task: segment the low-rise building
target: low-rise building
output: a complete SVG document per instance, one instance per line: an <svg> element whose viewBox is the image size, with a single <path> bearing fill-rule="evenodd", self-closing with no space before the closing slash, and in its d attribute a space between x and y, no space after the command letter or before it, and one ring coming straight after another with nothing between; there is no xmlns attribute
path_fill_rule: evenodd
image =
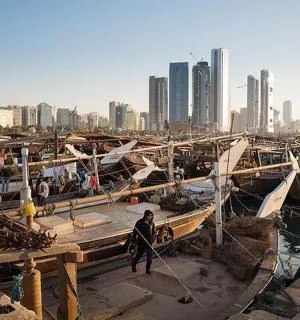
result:
<svg viewBox="0 0 300 320"><path fill-rule="evenodd" d="M12 127L13 125L13 110L9 107L0 107L0 126L4 128L7 127Z"/></svg>

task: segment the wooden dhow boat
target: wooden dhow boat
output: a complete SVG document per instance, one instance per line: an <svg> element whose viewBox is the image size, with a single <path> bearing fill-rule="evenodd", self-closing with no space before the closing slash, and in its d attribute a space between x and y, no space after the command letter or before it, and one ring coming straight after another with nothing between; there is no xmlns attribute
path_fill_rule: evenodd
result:
<svg viewBox="0 0 300 320"><path fill-rule="evenodd" d="M172 181L161 185L142 188L132 188L128 190L79 199L69 200L57 203L53 206L50 205L52 216L39 216L46 211L44 207L37 207L34 225L52 235L57 234L57 244L77 243L84 252L84 262L87 266L91 262L115 256L126 252L125 244L132 231L133 225L141 216L146 209L153 210L158 232L157 244L168 243L168 241L179 238L192 232L215 210L213 189L214 185L210 182L213 177L213 172L210 176L180 181ZM232 147L220 156L219 161L221 169L219 174L226 175L228 164L231 171L248 144L246 137L240 137ZM39 270L46 272L55 270L55 260L50 257L37 262ZM230 189L227 185L227 179L222 176L221 181L222 196L220 201L224 202L228 196ZM132 204L113 200L122 197L131 197L132 201L136 201L135 195L140 194L139 204ZM4 212L12 218L19 216L20 210ZM158 194L157 190L166 190L170 188L176 188L166 197L164 191ZM203 188L202 182L206 190L197 191L193 188ZM158 205L163 198L164 206ZM181 185L190 186L185 189ZM168 200L170 205L166 206Z"/></svg>

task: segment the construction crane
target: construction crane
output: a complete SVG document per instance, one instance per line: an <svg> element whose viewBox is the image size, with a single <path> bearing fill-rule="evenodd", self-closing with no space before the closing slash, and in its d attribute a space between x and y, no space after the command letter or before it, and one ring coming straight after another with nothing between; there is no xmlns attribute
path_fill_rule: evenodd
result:
<svg viewBox="0 0 300 320"><path fill-rule="evenodd" d="M74 128L74 114L77 109L77 106L75 106L75 107L71 114L70 113L71 126L72 131Z"/></svg>
<svg viewBox="0 0 300 320"><path fill-rule="evenodd" d="M199 60L194 56L195 55L191 52L188 53L194 58L197 63L199 63ZM200 61L201 63L203 60L203 56Z"/></svg>
<svg viewBox="0 0 300 320"><path fill-rule="evenodd" d="M194 55L192 52L189 52L190 55L194 58L197 63L198 65L198 63L202 62L203 60L203 56L200 61L200 62L199 61ZM203 77L203 76L200 70L198 70L198 71L200 75L202 79Z"/></svg>

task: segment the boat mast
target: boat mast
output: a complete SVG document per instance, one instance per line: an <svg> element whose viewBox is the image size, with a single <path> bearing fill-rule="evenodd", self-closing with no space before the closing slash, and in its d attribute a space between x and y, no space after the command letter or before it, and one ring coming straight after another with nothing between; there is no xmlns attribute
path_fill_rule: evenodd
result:
<svg viewBox="0 0 300 320"><path fill-rule="evenodd" d="M171 139L168 143L168 156L169 160L168 165L168 170L169 182L174 182L174 168L173 164L174 154L174 143Z"/></svg>
<svg viewBox="0 0 300 320"><path fill-rule="evenodd" d="M219 147L217 142L216 153L216 160L214 163L215 179L214 177L215 189L215 195L216 225L216 242L217 246L221 246L223 243L222 224L222 220L221 199L221 194L222 190L221 189L220 170L219 151Z"/></svg>
<svg viewBox="0 0 300 320"><path fill-rule="evenodd" d="M22 179L23 185L20 191L20 197L21 201L24 201L24 204L28 203L31 198L31 188L29 187L28 180L28 155L29 153L27 148L23 148L21 149L22 161Z"/></svg>
<svg viewBox="0 0 300 320"><path fill-rule="evenodd" d="M94 171L96 179L97 189L98 193L100 190L100 186L98 170L98 165L96 156L97 154L97 148L96 150L97 146L95 142L93 145L93 157Z"/></svg>

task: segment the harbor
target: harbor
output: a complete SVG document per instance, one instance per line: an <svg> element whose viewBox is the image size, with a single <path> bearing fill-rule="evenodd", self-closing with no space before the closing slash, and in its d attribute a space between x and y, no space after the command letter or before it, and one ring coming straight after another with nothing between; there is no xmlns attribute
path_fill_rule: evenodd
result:
<svg viewBox="0 0 300 320"><path fill-rule="evenodd" d="M32 137L22 137L1 142L4 153L3 168L11 170L7 191L1 193L1 253L0 288L2 292L1 319L168 319L181 319L183 314L197 320L200 314L205 319L265 319L267 312L270 319L297 319L298 301L293 297L277 310L261 300L270 296L269 289L280 280L280 292L287 284L297 291L298 264L297 245L298 229L293 229L293 219L297 219L297 199L300 195L299 187L298 141L294 139L281 140L242 133L214 136L198 136L175 139L171 137L146 138L119 136L76 134L65 138L56 133L52 136L39 137L37 146ZM145 242L152 250L153 264L147 257L146 270L143 255L140 262L133 267L133 262L138 250L134 238L141 231L135 227L137 221L145 219L146 212L152 213L155 229L153 243ZM288 243L295 248L294 253L284 246Z"/></svg>

